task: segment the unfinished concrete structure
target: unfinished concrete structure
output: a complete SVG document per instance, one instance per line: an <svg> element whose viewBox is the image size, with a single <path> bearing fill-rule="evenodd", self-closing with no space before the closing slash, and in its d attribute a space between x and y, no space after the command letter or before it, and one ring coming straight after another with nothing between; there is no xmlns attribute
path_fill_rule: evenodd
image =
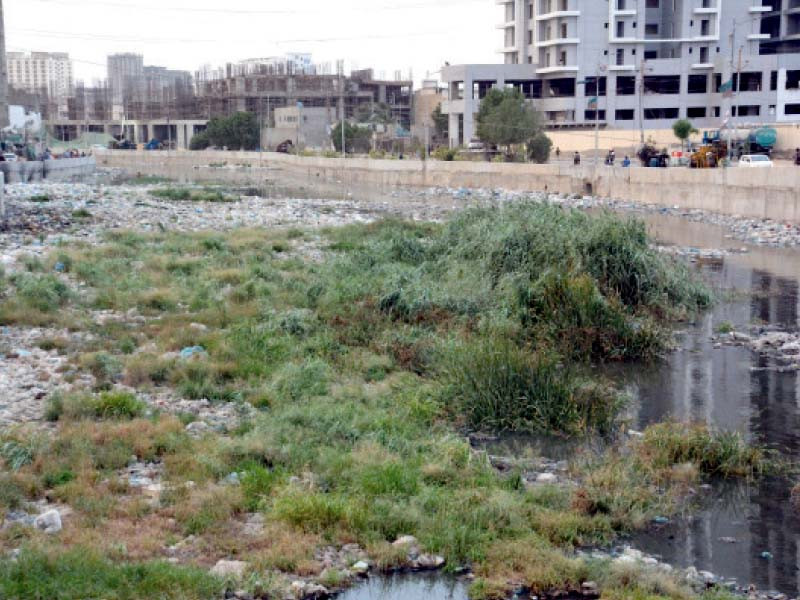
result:
<svg viewBox="0 0 800 600"><path fill-rule="evenodd" d="M233 69L233 65L229 65L226 76L204 79L197 82L200 110L205 110L207 116L223 116L245 111L257 114L264 123L274 124L274 109L302 104L305 108L335 108L336 119L353 118L362 106L384 103L389 106L392 116L404 129L409 129L411 124L413 82L376 80L371 69L352 72L349 76L291 73L277 71L264 67L245 73Z"/></svg>
<svg viewBox="0 0 800 600"><path fill-rule="evenodd" d="M737 126L800 121L800 2L794 0L526 0L495 0L502 10L502 65L461 65L444 68L442 77L448 86L448 99L443 110L450 115L451 145L462 145L475 135L474 116L487 90L496 86L517 88L539 108L550 127L592 128L597 118L601 126L625 129L668 129L678 118L688 118L699 128L719 128L725 121ZM598 114L589 100L598 98Z"/></svg>

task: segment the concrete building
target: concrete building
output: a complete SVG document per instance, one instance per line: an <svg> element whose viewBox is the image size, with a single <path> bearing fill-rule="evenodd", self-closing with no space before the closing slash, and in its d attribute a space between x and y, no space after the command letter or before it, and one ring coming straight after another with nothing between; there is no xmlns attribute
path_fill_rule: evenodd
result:
<svg viewBox="0 0 800 600"><path fill-rule="evenodd" d="M6 55L4 21L3 5L2 0L0 0L0 129L9 125L8 85L8 77Z"/></svg>
<svg viewBox="0 0 800 600"><path fill-rule="evenodd" d="M277 72L265 66L246 74L238 74L235 65L228 65L224 75L211 71L205 71L202 76L209 78L197 81L199 107L207 111L208 116L223 116L242 111L255 113L267 124L274 123L274 110L284 107L292 107L300 103L307 108L335 108L338 121L343 117L352 118L364 107L380 103L388 104L393 119L406 130L410 129L411 121L413 81L378 80L371 69L351 72L350 76L290 74Z"/></svg>
<svg viewBox="0 0 800 600"><path fill-rule="evenodd" d="M451 145L462 145L475 135L474 116L485 93L492 87L516 87L533 102L551 128L593 128L596 116L601 127L624 129L669 129L676 119L688 118L699 128L719 128L725 123L737 126L754 126L766 123L800 122L800 4L795 0L528 0L495 0L502 12L501 20L503 64L446 66L441 74L448 87L448 100L442 109L450 116ZM598 98L598 114L589 102Z"/></svg>
<svg viewBox="0 0 800 600"><path fill-rule="evenodd" d="M139 89L144 73L143 55L131 53L120 53L107 56L107 72L108 84L114 104L121 105L126 97L133 95Z"/></svg>
<svg viewBox="0 0 800 600"><path fill-rule="evenodd" d="M446 100L446 96L436 80L424 80L422 83L422 88L414 93L412 126L411 127L411 136L423 142L433 143L436 136L436 130L432 115L435 109L439 106Z"/></svg>
<svg viewBox="0 0 800 600"><path fill-rule="evenodd" d="M30 52L32 53L10 52L7 55L8 83L15 88L34 93L43 91L52 99L57 101L64 100L71 94L74 88L73 79L73 65L68 53Z"/></svg>
<svg viewBox="0 0 800 600"><path fill-rule="evenodd" d="M275 126L264 130L264 138L262 142L264 148L272 150L279 144L290 139L292 143L298 149L310 148L323 150L331 148L330 132L337 120L337 112L335 107L307 107L300 105L279 108L274 111Z"/></svg>

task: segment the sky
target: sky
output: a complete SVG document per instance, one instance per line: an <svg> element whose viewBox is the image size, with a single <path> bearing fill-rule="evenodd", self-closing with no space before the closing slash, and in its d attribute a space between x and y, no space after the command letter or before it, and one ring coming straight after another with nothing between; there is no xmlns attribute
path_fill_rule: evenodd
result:
<svg viewBox="0 0 800 600"><path fill-rule="evenodd" d="M392 78L399 69L406 77L410 69L417 82L429 75L435 78L444 63L493 63L501 60L495 50L501 45L501 32L494 26L503 19L495 0L2 0L5 11L6 43L8 51L66 51L73 57L76 78L88 82L105 77L105 56L117 52L143 53L146 64L193 71L205 63L215 67L247 58L276 56L289 52L310 52L317 63L332 63L344 58L347 68L374 68L377 74Z"/></svg>

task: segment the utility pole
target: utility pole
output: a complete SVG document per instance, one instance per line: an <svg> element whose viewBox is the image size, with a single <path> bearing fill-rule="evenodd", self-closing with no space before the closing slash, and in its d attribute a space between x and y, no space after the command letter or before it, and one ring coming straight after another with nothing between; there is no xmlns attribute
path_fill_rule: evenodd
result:
<svg viewBox="0 0 800 600"><path fill-rule="evenodd" d="M645 89L644 79L645 67L645 61L643 58L640 65L639 82L639 88L638 92L639 100L639 110L640 132L640 143L643 147L645 143L644 122L644 105L643 100Z"/></svg>

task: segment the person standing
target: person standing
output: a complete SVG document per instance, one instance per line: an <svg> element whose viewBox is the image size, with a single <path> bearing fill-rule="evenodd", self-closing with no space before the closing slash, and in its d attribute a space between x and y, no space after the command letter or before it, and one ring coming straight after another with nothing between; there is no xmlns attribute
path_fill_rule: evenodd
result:
<svg viewBox="0 0 800 600"><path fill-rule="evenodd" d="M579 166L581 163L581 157L580 152L576 151L573 158L573 162L575 166Z"/></svg>

